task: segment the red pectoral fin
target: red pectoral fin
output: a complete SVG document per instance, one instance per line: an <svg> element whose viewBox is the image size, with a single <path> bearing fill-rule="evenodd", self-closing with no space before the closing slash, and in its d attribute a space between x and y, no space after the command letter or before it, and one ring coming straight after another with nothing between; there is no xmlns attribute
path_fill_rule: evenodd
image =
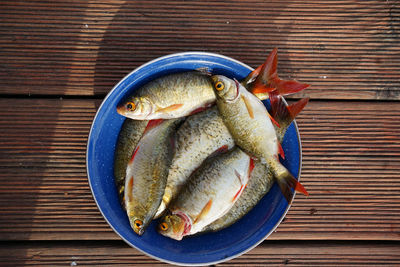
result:
<svg viewBox="0 0 400 267"><path fill-rule="evenodd" d="M136 156L139 149L139 146L137 146L134 151L130 160L129 163L130 165L134 160L135 156Z"/></svg>
<svg viewBox="0 0 400 267"><path fill-rule="evenodd" d="M250 118L254 119L254 112L250 102L249 101L243 94L242 96L243 102L244 102L250 117Z"/></svg>
<svg viewBox="0 0 400 267"><path fill-rule="evenodd" d="M183 104L174 104L167 107L163 108L156 109L158 110L155 111L162 113L166 113L177 110L183 106Z"/></svg>
<svg viewBox="0 0 400 267"><path fill-rule="evenodd" d="M194 221L194 223L195 223L202 218L206 216L209 212L211 208L212 204L212 199L210 199L206 204L201 211L197 216Z"/></svg>
<svg viewBox="0 0 400 267"><path fill-rule="evenodd" d="M239 196L244 189L247 185L247 184L244 185L242 184L237 192L232 199L232 202L236 201Z"/></svg>
<svg viewBox="0 0 400 267"><path fill-rule="evenodd" d="M149 131L159 125L165 120L162 119L157 119L153 120L150 120L147 125L145 129L143 134L147 133Z"/></svg>
<svg viewBox="0 0 400 267"><path fill-rule="evenodd" d="M249 174L248 172L249 178L255 166L254 161L255 160L251 157L250 156L249 167Z"/></svg>
<svg viewBox="0 0 400 267"><path fill-rule="evenodd" d="M132 175L129 181L126 189L127 191L127 200L128 202L132 201L132 197L133 181L134 177Z"/></svg>
<svg viewBox="0 0 400 267"><path fill-rule="evenodd" d="M282 146L278 141L278 152L282 159L285 159L285 156L284 151Z"/></svg>

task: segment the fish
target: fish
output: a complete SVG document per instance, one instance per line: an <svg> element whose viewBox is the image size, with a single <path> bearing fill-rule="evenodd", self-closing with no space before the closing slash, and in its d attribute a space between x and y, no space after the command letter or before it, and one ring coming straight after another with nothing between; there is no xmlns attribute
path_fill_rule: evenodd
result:
<svg viewBox="0 0 400 267"><path fill-rule="evenodd" d="M209 76L197 71L185 72L170 74L151 81L140 88L131 96L120 104L117 108L118 113L129 118L138 120L167 119L177 118L190 115L194 112L204 109L212 105L215 101L215 95L212 89L212 85Z"/></svg>
<svg viewBox="0 0 400 267"><path fill-rule="evenodd" d="M218 231L228 227L239 220L251 210L269 191L275 180L271 169L268 164L264 164L260 162L255 162L254 165L255 165L250 177L249 181L241 196L229 211L229 212L204 228L203 232ZM297 115L302 111L308 102L310 98L304 98L288 106L284 101L282 96L279 95L275 92L270 96L272 117L276 120L280 127L274 125L278 141L282 142L285 134L288 128Z"/></svg>
<svg viewBox="0 0 400 267"><path fill-rule="evenodd" d="M253 160L239 148L235 147L230 151L208 159L194 172L179 194L170 204L168 208L168 213L160 220L158 231L163 235L180 241L184 236L192 235L199 232L206 226L225 214L230 209L240 196L246 186L253 167Z"/></svg>
<svg viewBox="0 0 400 267"><path fill-rule="evenodd" d="M114 170L115 182L117 190L121 203L125 208L124 199L123 201L124 194L126 171L128 163L137 144L142 136L147 125L149 121L130 120L132 119L126 118L122 126L119 134L114 157Z"/></svg>
<svg viewBox="0 0 400 267"><path fill-rule="evenodd" d="M187 116L201 111L213 105L216 99L213 89L213 85L210 79L210 71L206 73L202 70L191 71L171 74L153 80L136 90L134 94L128 97L117 106L117 111L120 115L137 120L169 119ZM260 71L269 71L262 67L267 63L264 63L250 73L243 81L243 85L253 87L255 79L260 75ZM259 93L259 97L265 97L264 93Z"/></svg>
<svg viewBox="0 0 400 267"><path fill-rule="evenodd" d="M174 157L172 161L162 202L157 214L161 214L167 207L174 196L176 196L182 187L187 181L190 176L202 163L205 159L211 155L229 150L235 145L232 137L222 120L216 107L215 106L206 110L191 116L187 118L185 122L178 129L176 137L176 148Z"/></svg>
<svg viewBox="0 0 400 267"><path fill-rule="evenodd" d="M227 213L210 224L205 227L202 232L218 231L228 227L239 220L251 210L269 191L274 182L273 174L271 170L268 165L260 162L254 162L254 168L252 172L247 185L242 194Z"/></svg>
<svg viewBox="0 0 400 267"><path fill-rule="evenodd" d="M173 120L152 120L147 125L143 135L134 150L127 166L124 193L125 205L130 224L132 228L138 235L142 235L155 215L160 204L164 193L169 169L173 156L175 144L175 132L182 119L177 119Z"/></svg>
<svg viewBox="0 0 400 267"><path fill-rule="evenodd" d="M247 89L236 80L233 80L221 75L215 75L211 77L214 84L214 89L217 99L216 101L218 109L224 122L231 134L237 146L250 155L256 158L265 164L269 165L276 180L280 188L288 203L290 204L293 198L292 188L308 196L307 191L279 161L279 155L284 156L282 147L278 140L273 123L274 119L268 112L263 103L253 94L246 90Z"/></svg>

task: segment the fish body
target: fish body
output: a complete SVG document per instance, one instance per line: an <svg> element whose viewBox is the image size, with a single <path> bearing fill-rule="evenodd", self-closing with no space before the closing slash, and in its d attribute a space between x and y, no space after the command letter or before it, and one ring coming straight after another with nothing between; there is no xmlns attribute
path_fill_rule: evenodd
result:
<svg viewBox="0 0 400 267"><path fill-rule="evenodd" d="M236 222L249 212L269 191L274 182L274 178L271 170L268 165L259 162L255 162L254 167L247 185L242 194L227 213L220 218L208 225L203 229L204 232L213 231L218 231L230 226L231 225Z"/></svg>
<svg viewBox="0 0 400 267"><path fill-rule="evenodd" d="M241 85L237 82L223 76L217 75L212 77L216 84L223 83L224 89L216 92L220 95L217 99L217 105L224 122L238 146L248 153L260 159L265 162L273 157L278 155L278 141L272 121L268 112L264 105L259 99L249 92Z"/></svg>
<svg viewBox="0 0 400 267"><path fill-rule="evenodd" d="M157 121L147 125L145 132L137 145L127 166L124 195L125 199L125 205L130 223L133 229L137 234L141 235L153 218L161 202L167 180L168 172L172 160L175 143L175 131L179 120L167 120L162 122Z"/></svg>
<svg viewBox="0 0 400 267"><path fill-rule="evenodd" d="M180 127L177 132L177 138L175 154L169 172L163 200L157 213L161 213L168 205L173 198L179 191L186 182L190 176L202 163L205 159L215 152L226 151L234 147L234 141L228 130L222 120L216 107L213 107L191 116L187 118L185 122Z"/></svg>
<svg viewBox="0 0 400 267"><path fill-rule="evenodd" d="M202 73L193 71L191 72L185 72L167 75L151 81L140 88L131 96L117 107L118 113L129 118L139 120L164 119L168 119L181 117L189 115L197 110L208 107L215 102L215 96L210 78Z"/></svg>
<svg viewBox="0 0 400 267"><path fill-rule="evenodd" d="M252 161L250 157L237 147L228 152L206 160L202 166L197 170L193 174L169 207L169 214L163 217L159 225L159 229L160 233L173 239L180 240L185 236L194 234L201 231L207 225L224 215L233 205L243 191L248 181L249 175L252 169Z"/></svg>
<svg viewBox="0 0 400 267"><path fill-rule="evenodd" d="M216 75L212 77L217 98L217 106L225 124L229 130L236 144L247 153L255 157L265 164L269 166L288 203L292 203L293 195L291 188L294 188L300 192L309 195L304 188L279 161L279 155L283 156L283 150L278 140L272 120L272 116L268 112L263 103L258 98L248 91L238 82L220 75Z"/></svg>
<svg viewBox="0 0 400 267"><path fill-rule="evenodd" d="M127 118L124 122L121 128L118 139L115 152L114 167L115 182L120 199L121 203L124 205L123 199L124 193L126 173L128 163L131 158L132 154L144 131L149 121L144 121L132 120Z"/></svg>
<svg viewBox="0 0 400 267"><path fill-rule="evenodd" d="M253 171L252 172L248 183L242 194L229 211L229 212L206 227L203 231L218 231L227 227L238 221L252 209L269 191L275 180L273 173L269 165L259 162L255 162ZM288 128L298 113L304 108L308 101L308 98L301 99L297 102L287 106L282 97L272 93L270 98L273 116L276 120L280 127L274 125L278 141L282 142L285 134Z"/></svg>

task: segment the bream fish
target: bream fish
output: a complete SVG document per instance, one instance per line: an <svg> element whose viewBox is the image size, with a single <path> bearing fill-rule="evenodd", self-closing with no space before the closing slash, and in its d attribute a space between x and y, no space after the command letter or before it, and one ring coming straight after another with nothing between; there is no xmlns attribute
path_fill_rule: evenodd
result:
<svg viewBox="0 0 400 267"><path fill-rule="evenodd" d="M259 162L255 162L254 170L252 172L248 183L242 194L229 211L229 212L209 225L205 227L204 231L218 231L231 225L240 219L250 211L269 191L274 181L274 176L270 167L266 164ZM301 99L297 102L287 106L280 95L272 94L271 98L272 112L274 118L279 123L280 127L275 126L274 124L277 135L278 141L282 142L287 129L296 116L305 106L308 102L308 98Z"/></svg>
<svg viewBox="0 0 400 267"><path fill-rule="evenodd" d="M175 154L170 169L164 195L163 200L157 213L161 213L168 205L173 197L177 195L182 186L184 185L189 177L202 163L206 158L213 154L229 150L234 147L234 141L228 130L222 120L216 107L213 107L191 116L187 118L185 122L179 128L177 132Z"/></svg>
<svg viewBox="0 0 400 267"><path fill-rule="evenodd" d="M193 71L191 72L185 72L167 75L156 79L146 84L138 90L124 102L117 107L117 112L122 115L130 118L140 120L163 119L168 119L181 117L189 115L198 110L204 109L212 105L215 101L215 95L212 89L212 85L209 77L200 72Z"/></svg>
<svg viewBox="0 0 400 267"><path fill-rule="evenodd" d="M239 82L220 75L212 76L217 97L217 105L225 124L229 130L236 144L246 152L260 160L261 162L269 165L288 203L291 203L293 195L291 187L305 194L308 194L304 187L300 184L280 162L278 154L284 157L282 147L278 140L273 124L274 120L260 100L251 93L246 90Z"/></svg>
<svg viewBox="0 0 400 267"><path fill-rule="evenodd" d="M203 230L204 232L213 231L218 231L227 227L231 225L240 219L245 215L261 200L264 195L268 193L274 181L273 175L268 165L260 162L254 162L254 167L247 185L242 194L227 213L210 224L206 226Z"/></svg>
<svg viewBox="0 0 400 267"><path fill-rule="evenodd" d="M225 214L233 205L245 188L254 165L252 159L240 149L236 147L230 151L208 159L204 163L199 169L195 171L178 195L170 205L168 214L162 218L159 224L159 232L164 235L177 240L181 240L185 236L194 234L201 231L204 227Z"/></svg>
<svg viewBox="0 0 400 267"><path fill-rule="evenodd" d="M171 164L173 156L175 144L175 136L176 128L182 119L174 119L176 120L154 121L149 122L143 135L137 145L128 164L126 173L124 197L125 199L125 205L130 223L133 229L137 234L142 235L146 228L153 218L161 202L166 184L169 168Z"/></svg>
<svg viewBox="0 0 400 267"><path fill-rule="evenodd" d="M131 158L132 154L144 131L149 121L144 121L132 120L127 118L124 122L121 128L118 139L115 151L114 162L114 168L115 182L120 199L120 200L124 207L124 202L123 200L125 184L126 172L128 163Z"/></svg>

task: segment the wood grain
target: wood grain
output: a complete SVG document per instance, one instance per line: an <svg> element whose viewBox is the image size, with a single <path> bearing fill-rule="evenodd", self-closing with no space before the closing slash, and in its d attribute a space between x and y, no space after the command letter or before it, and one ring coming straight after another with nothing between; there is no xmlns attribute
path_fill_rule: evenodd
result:
<svg viewBox="0 0 400 267"><path fill-rule="evenodd" d="M353 0L317 1L199 1L124 1L120 0L104 1L33 1L2 1L0 12L0 94L39 95L104 95L123 77L136 67L159 56L182 51L203 51L220 53L237 59L255 67L262 63L268 52L274 47L279 47L279 71L284 78L293 78L313 85L303 95L308 95L315 99L383 99L400 100L400 6L399 1L357 1Z"/></svg>
<svg viewBox="0 0 400 267"><path fill-rule="evenodd" d="M265 242L240 257L218 265L219 266L266 266L310 266L360 266L373 265L398 266L400 262L400 248L397 244L367 243L363 244L351 242L287 242ZM135 266L151 265L164 266L168 265L147 256L125 244L121 242L79 242L57 243L51 242L22 244L0 245L0 264L15 266L25 266L29 265L52 266L120 266L124 265Z"/></svg>
<svg viewBox="0 0 400 267"><path fill-rule="evenodd" d="M311 195L307 198L298 194L284 222L269 239L308 240L322 239L341 240L400 240L400 124L400 107L397 102L312 101L299 116L298 120L303 146L303 167L301 180ZM96 207L88 185L85 166L86 140L99 100L19 99L2 99L0 105L0 240L72 240L95 239L120 239L105 222Z"/></svg>

